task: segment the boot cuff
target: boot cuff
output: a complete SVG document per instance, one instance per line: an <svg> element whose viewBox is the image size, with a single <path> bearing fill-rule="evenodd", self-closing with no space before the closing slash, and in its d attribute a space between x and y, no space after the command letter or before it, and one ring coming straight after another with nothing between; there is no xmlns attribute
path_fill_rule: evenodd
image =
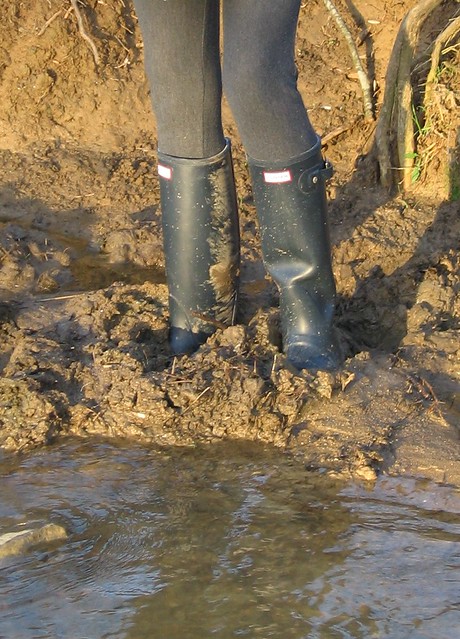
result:
<svg viewBox="0 0 460 639"><path fill-rule="evenodd" d="M227 138L225 138L225 147L217 154L208 158L183 158L169 155L158 150L157 154L159 162L162 162L176 166L182 164L198 166L211 166L214 164L218 164L231 153L231 141Z"/></svg>
<svg viewBox="0 0 460 639"><path fill-rule="evenodd" d="M300 155L283 161L278 161L274 162L258 160L247 156L248 162L251 167L262 169L268 169L271 171L280 171L287 170L294 166L301 165L305 171L316 166L322 162L321 147L321 141L319 137L317 137L317 141L315 145Z"/></svg>

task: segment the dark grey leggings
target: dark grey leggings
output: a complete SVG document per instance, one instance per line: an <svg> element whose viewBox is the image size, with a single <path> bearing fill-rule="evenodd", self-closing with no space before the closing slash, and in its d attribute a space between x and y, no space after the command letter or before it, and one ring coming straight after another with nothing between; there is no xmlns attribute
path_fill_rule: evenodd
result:
<svg viewBox="0 0 460 639"><path fill-rule="evenodd" d="M133 0L143 35L146 72L150 82L153 106L157 121L159 150L169 155L187 158L212 157L224 147L221 113L222 85L246 151L252 158L266 162L280 162L296 157L315 145L316 137L296 85L297 73L294 58L295 37L301 0L191 0ZM221 71L219 40L220 4L222 4L224 45L223 66Z"/></svg>

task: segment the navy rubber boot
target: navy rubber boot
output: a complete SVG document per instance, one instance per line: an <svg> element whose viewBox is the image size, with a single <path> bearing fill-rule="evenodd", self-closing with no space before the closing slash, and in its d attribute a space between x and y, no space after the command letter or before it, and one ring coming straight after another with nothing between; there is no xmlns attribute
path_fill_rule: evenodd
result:
<svg viewBox="0 0 460 639"><path fill-rule="evenodd" d="M228 140L224 149L214 157L201 159L177 158L158 152L158 169L160 184L164 251L166 264L166 274L169 292L170 328L170 344L172 352L177 355L194 352L219 327L226 327L234 322L238 292L240 252L238 216L230 144Z"/></svg>
<svg viewBox="0 0 460 639"><path fill-rule="evenodd" d="M330 243L328 227L325 182L332 174L332 166L322 158L320 139L317 144L304 154L284 164L261 163L248 157L253 184L254 199L260 224L263 257L266 268L279 289L281 325L283 350L290 362L298 369L321 370L336 370L343 361L333 325L336 289L332 271Z"/></svg>

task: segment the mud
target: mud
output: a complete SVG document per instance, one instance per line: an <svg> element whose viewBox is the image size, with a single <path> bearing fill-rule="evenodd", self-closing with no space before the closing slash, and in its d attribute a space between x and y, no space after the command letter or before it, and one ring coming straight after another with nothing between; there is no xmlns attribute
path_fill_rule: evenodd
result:
<svg viewBox="0 0 460 639"><path fill-rule="evenodd" d="M372 155L374 124L363 122L361 91L346 46L321 2L309 2L302 8L297 49L300 87L313 122L325 142L324 151L336 169L328 189L334 268L339 296L336 321L347 361L337 375L293 371L280 352L276 291L264 272L246 161L231 115L224 104L226 133L232 139L242 231L241 295L236 326L220 330L192 357L172 358L167 345L167 292L164 282L158 182L156 177L155 128L142 63L142 41L129 1L80 3L85 25L99 53L99 65L78 29L73 11L55 0L30 5L2 1L0 64L0 446L7 451L20 451L71 436L105 436L158 445L185 445L228 439L262 440L284 449L312 469L341 476L371 479L382 472L420 476L460 485L458 330L460 311L458 174L451 157L458 157L459 51L454 45L447 61L455 71L440 74L437 112L443 116L435 152L410 194L391 196L380 188ZM367 30L360 49L376 87L377 105L381 103L387 62L401 19L414 2L356 3ZM347 18L356 37L361 29ZM442 141L448 140L449 162Z"/></svg>

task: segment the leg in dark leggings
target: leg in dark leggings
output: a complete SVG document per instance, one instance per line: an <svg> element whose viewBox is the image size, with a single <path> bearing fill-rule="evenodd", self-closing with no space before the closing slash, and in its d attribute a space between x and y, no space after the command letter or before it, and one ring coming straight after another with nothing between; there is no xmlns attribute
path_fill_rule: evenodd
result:
<svg viewBox="0 0 460 639"><path fill-rule="evenodd" d="M221 75L219 51L219 0L134 0L144 42L145 69L151 86L153 108L157 122L159 151L173 156L187 158L202 158L214 156L225 147L221 121Z"/></svg>
<svg viewBox="0 0 460 639"><path fill-rule="evenodd" d="M224 87L249 159L257 211L259 216L265 265L279 287L283 350L297 368L330 369L337 367L340 357L332 326L335 286L332 273L326 214L325 181L331 170L322 159L320 142L311 125L297 86L294 50L300 0L222 0L224 11ZM224 145L221 121L221 77L219 53L219 0L135 0L144 36L146 67L152 86L153 104L157 118L160 155L159 168L167 276L170 295L171 345L174 353L191 352L215 329L216 322L226 325L232 322L237 297L238 249L238 227L229 147Z"/></svg>
<svg viewBox="0 0 460 639"><path fill-rule="evenodd" d="M151 83L153 107L157 118L159 151L158 162L166 271L169 293L170 327L169 341L172 353L177 355L193 352L215 331L217 325L230 325L234 319L237 300L239 264L239 233L230 144L224 140L221 119L221 98L222 90L219 45L219 0L134 0L144 38L146 71Z"/></svg>
<svg viewBox="0 0 460 639"><path fill-rule="evenodd" d="M266 0L223 0L224 18L224 75L225 91L237 123L246 150L251 157L268 161L289 159L314 146L316 139L296 84L297 74L294 59L295 39L300 0L270 0L268 8ZM159 150L170 155L193 158L213 156L224 147L221 119L221 73L219 55L219 0L134 0L144 39L146 72L151 84L153 106L157 121Z"/></svg>
<svg viewBox="0 0 460 639"><path fill-rule="evenodd" d="M300 0L224 0L224 89L237 123L248 157L252 179L254 199L259 220L265 266L278 286L283 350L290 362L297 368L333 370L339 366L341 357L333 326L335 286L332 270L327 221L325 181L332 171L321 156L321 144L311 125L296 85L297 75L294 59L294 47Z"/></svg>
<svg viewBox="0 0 460 639"><path fill-rule="evenodd" d="M295 40L300 0L223 0L224 23L224 90L234 116L246 151L252 158L271 162L284 161L298 156L316 144L317 137L310 123L301 97L297 89L297 72L294 61Z"/></svg>

